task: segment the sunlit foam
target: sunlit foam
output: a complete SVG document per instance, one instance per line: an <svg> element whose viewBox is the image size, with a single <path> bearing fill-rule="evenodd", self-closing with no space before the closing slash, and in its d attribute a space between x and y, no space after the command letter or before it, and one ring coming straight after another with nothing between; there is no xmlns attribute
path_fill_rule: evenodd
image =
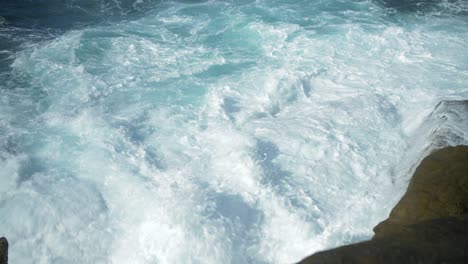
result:
<svg viewBox="0 0 468 264"><path fill-rule="evenodd" d="M0 226L11 245L10 258L16 263L285 263L297 261L313 252L370 238L373 226L385 218L404 191L412 167L426 146L415 141L424 121L439 100L465 98L468 92L465 82L468 73L466 21L458 17L418 16L391 13L372 2L291 3L203 1L192 3L177 1L164 3L138 19L70 31L59 37L38 43L31 42L14 55L11 76L0 92Z"/></svg>

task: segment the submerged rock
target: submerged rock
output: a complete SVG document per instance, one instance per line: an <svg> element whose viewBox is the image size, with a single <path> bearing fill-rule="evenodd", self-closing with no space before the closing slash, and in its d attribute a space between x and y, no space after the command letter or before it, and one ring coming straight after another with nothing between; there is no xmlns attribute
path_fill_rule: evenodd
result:
<svg viewBox="0 0 468 264"><path fill-rule="evenodd" d="M317 253L300 262L304 264L318 263L322 264L331 263L442 263L450 264L460 263L468 263L468 220L468 146L457 146L440 149L427 156L420 164L413 176L406 193L392 211L388 219L374 227L375 235L372 240Z"/></svg>
<svg viewBox="0 0 468 264"><path fill-rule="evenodd" d="M1 239L0 237L0 264L7 264L8 262L8 242L6 238L2 237Z"/></svg>

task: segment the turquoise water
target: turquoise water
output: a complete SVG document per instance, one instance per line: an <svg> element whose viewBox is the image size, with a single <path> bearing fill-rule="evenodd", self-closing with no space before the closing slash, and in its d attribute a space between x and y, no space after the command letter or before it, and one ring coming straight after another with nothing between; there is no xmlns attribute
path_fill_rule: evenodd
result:
<svg viewBox="0 0 468 264"><path fill-rule="evenodd" d="M0 235L9 238L11 263L292 263L316 251L371 238L373 226L385 218L404 191L409 177L409 165L419 157L404 153L419 153L427 145L414 145L419 126L439 100L468 98L468 4L464 1L430 1L412 2L352 0L302 1L283 0L269 1L140 1L41 1L39 6L19 6L8 0L0 10L0 81Z"/></svg>

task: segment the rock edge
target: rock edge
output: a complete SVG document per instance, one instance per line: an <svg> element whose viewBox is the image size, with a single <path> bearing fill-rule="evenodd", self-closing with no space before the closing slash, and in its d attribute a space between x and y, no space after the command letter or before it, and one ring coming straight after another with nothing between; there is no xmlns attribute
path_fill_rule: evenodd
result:
<svg viewBox="0 0 468 264"><path fill-rule="evenodd" d="M457 264L468 263L468 220L468 146L457 146L440 149L425 157L417 168L411 180L406 193L391 212L389 218L377 225L374 229L375 235L372 240L333 249L317 253L299 262L301 264L309 264L318 263L323 264L332 263L336 264L369 263L395 264L416 263L434 263Z"/></svg>

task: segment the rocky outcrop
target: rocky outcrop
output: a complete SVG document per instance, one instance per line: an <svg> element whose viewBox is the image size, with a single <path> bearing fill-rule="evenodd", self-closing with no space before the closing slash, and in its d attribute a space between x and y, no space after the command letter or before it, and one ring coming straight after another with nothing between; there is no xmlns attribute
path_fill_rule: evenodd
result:
<svg viewBox="0 0 468 264"><path fill-rule="evenodd" d="M7 264L8 262L8 242L6 238L2 237L1 239L0 237L0 264Z"/></svg>
<svg viewBox="0 0 468 264"><path fill-rule="evenodd" d="M456 147L450 147L439 150L433 153L424 159L416 170L411 180L406 193L394 208L390 214L389 218L378 225L374 229L375 237L381 237L390 235L396 232L401 232L404 227L408 225L419 223L423 221L448 217L457 217L468 213L468 146L460 146Z"/></svg>
<svg viewBox="0 0 468 264"><path fill-rule="evenodd" d="M389 263L444 263L449 264L468 263L468 146L457 146L444 148L433 152L422 161L416 170L411 180L406 193L392 211L388 219L377 225L374 229L375 235L372 240L317 253L300 262L304 264L321 263L319 264L333 263L337 264L342 263Z"/></svg>

